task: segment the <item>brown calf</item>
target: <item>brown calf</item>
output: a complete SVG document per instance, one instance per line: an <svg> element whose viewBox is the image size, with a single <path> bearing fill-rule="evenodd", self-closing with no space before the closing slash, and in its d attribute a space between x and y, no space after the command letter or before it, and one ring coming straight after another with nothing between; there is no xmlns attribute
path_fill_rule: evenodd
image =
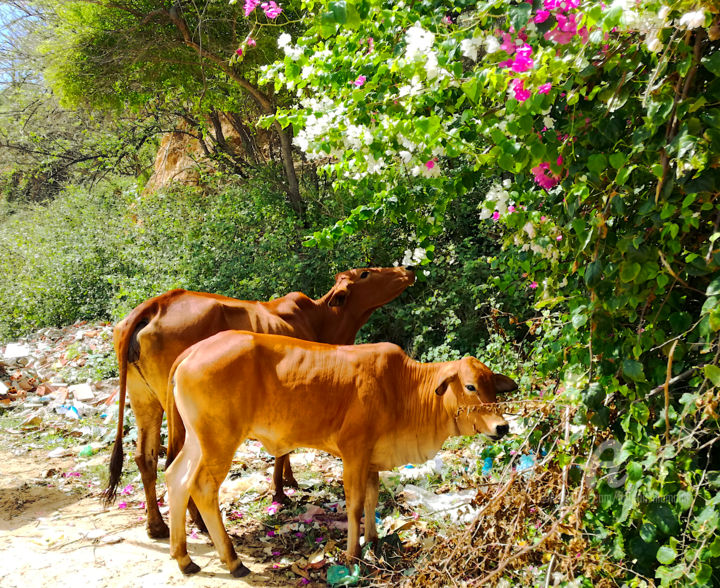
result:
<svg viewBox="0 0 720 588"><path fill-rule="evenodd" d="M126 388L136 417L138 433L135 459L141 475L146 497L148 535L153 538L166 538L170 534L158 508L155 488L162 418L166 405L168 375L175 359L188 347L221 331L235 329L287 335L301 339L340 344L352 344L357 333L375 309L393 300L415 281L414 273L409 269L398 267L353 269L337 274L335 284L330 291L318 300L313 300L298 291L268 302L243 301L211 294L178 290L170 291L142 303L114 328L114 343L119 366L120 382L118 427L110 465L110 475L105 497L107 503L113 502L122 472L123 454L122 440ZM287 483L294 482L288 456L276 460L274 478L276 502L283 500L283 465Z"/></svg>
<svg viewBox="0 0 720 588"><path fill-rule="evenodd" d="M200 570L187 555L185 514L190 496L196 503L220 557L235 577L250 571L238 559L223 524L218 503L218 488L228 473L236 448L248 437L259 440L272 455L283 455L298 447L313 447L341 457L349 526L347 548L348 559L360 556L360 518L365 509L365 541L376 541L375 510L379 487L378 472L411 462L422 462L433 456L449 436L483 433L497 440L509 431L508 423L495 411L496 393L518 388L513 379L493 372L472 356L453 362L423 364L412 360L397 346L387 343L340 347L278 336L227 330L195 345L181 355L171 370L168 398L169 450L168 462L172 462L166 473L170 510L171 554L185 574ZM176 427L181 418L185 427Z"/></svg>

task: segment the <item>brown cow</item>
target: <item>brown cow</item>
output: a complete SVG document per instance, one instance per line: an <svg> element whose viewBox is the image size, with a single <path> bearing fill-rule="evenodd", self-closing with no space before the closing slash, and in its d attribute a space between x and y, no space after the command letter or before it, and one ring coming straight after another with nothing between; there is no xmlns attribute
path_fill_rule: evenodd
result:
<svg viewBox="0 0 720 588"><path fill-rule="evenodd" d="M168 397L169 467L166 473L170 510L171 554L184 574L200 570L187 555L185 515L190 497L195 501L219 555L234 577L244 576L249 570L241 563L224 528L218 502L218 489L228 472L236 449L248 436L260 441L271 454L282 455L298 447L313 447L340 457L342 461L349 527L346 557L360 557L360 519L364 507L366 543L378 539L374 513L380 488L378 472L411 462L422 462L433 456L449 436L483 433L497 440L507 433L510 425L496 411L496 393L517 389L515 382L504 375L494 374L479 360L468 356L458 361L422 364L409 358L398 346L388 343L340 347L279 336L227 330L195 345L180 355L171 371ZM176 423L182 419L184 426L179 432Z"/></svg>
<svg viewBox="0 0 720 588"><path fill-rule="evenodd" d="M175 359L191 345L224 330L235 329L282 334L302 339L339 344L352 344L359 330L375 309L393 300L415 281L414 273L408 267L354 269L337 274L335 284L327 294L315 301L298 291L268 302L245 301L204 293L174 290L148 300L134 309L114 330L114 343L119 366L120 382L118 427L110 465L110 474L104 500L109 504L114 500L122 472L123 454L122 440L125 394L126 387L136 419L138 433L135 460L140 471L146 495L148 535L153 538L167 537L170 533L158 509L155 489L162 417L166 406L168 375ZM274 477L276 501L284 500L283 485L283 465L287 483L294 483L288 457L276 460ZM202 522L194 515L195 522Z"/></svg>

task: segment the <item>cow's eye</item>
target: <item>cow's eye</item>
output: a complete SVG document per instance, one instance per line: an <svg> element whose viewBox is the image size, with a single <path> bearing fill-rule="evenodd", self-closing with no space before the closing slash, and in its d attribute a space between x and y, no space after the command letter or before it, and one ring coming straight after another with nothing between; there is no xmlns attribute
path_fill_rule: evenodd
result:
<svg viewBox="0 0 720 588"><path fill-rule="evenodd" d="M360 279L364 279L368 277L369 276L369 272L367 271L363 271L360 276Z"/></svg>
<svg viewBox="0 0 720 588"><path fill-rule="evenodd" d="M473 392L477 391L476 390L475 386L470 384L466 384L468 385L465 385L466 390Z"/></svg>

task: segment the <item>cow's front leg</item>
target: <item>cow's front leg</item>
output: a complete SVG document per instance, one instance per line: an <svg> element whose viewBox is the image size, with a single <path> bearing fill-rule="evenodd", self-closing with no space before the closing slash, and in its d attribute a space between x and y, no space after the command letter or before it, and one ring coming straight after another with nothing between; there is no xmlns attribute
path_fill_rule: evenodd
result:
<svg viewBox="0 0 720 588"><path fill-rule="evenodd" d="M368 479L366 489L364 505L364 513L365 517L364 530L365 544L378 542L378 535L375 517L375 513L379 492L379 474L375 470L368 473Z"/></svg>
<svg viewBox="0 0 720 588"><path fill-rule="evenodd" d="M348 535L346 555L349 563L356 559L360 558L361 553L360 544L360 524L366 497L366 489L368 481L368 467L367 460L355 458L343 459L343 477L348 518Z"/></svg>

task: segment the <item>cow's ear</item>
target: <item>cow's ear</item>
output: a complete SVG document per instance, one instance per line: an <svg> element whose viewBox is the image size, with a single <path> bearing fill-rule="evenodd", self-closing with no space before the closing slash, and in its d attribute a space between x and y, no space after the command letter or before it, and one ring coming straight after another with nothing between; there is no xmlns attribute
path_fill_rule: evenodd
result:
<svg viewBox="0 0 720 588"><path fill-rule="evenodd" d="M447 365L442 368L438 374L436 381L435 394L441 397L446 391L451 381L457 374L457 365L453 364Z"/></svg>
<svg viewBox="0 0 720 588"><path fill-rule="evenodd" d="M329 298L328 302L328 306L333 307L340 307L344 305L350 292L347 284L343 284L335 286L332 291Z"/></svg>
<svg viewBox="0 0 720 588"><path fill-rule="evenodd" d="M497 393L510 392L518 389L518 386L516 382L510 378L504 375L500 374L493 374L494 381L496 390Z"/></svg>

